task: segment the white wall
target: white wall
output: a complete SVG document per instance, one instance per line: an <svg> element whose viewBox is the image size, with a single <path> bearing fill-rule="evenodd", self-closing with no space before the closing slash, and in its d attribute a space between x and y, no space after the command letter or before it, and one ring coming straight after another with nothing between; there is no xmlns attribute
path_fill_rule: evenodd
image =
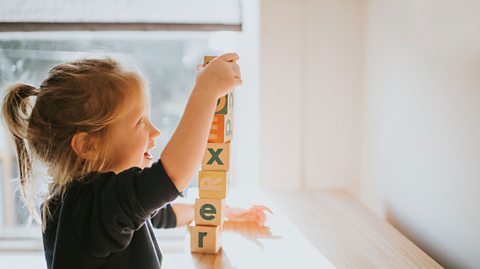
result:
<svg viewBox="0 0 480 269"><path fill-rule="evenodd" d="M302 143L303 91L303 9L303 1L283 0L262 0L260 6L260 72L261 76L260 109L260 182L262 187L275 190L298 189L302 186L302 173L303 147Z"/></svg>
<svg viewBox="0 0 480 269"><path fill-rule="evenodd" d="M234 91L234 133L232 143L232 153L231 168L232 187L249 188L253 186L259 186L260 164L259 156L260 132L260 96L259 53L259 0L247 0L243 1L242 12L242 32L238 34L238 47L237 51L240 56L239 64L242 70L243 85Z"/></svg>
<svg viewBox="0 0 480 269"><path fill-rule="evenodd" d="M304 186L309 189L345 188L354 193L358 193L360 186L360 159L361 97L363 85L364 30L365 1L339 0L306 0L305 5L304 55L303 70L304 91L303 130L303 152Z"/></svg>
<svg viewBox="0 0 480 269"><path fill-rule="evenodd" d="M263 0L261 4L261 154L261 180L263 186L272 189L314 189L345 188L361 198L369 207L389 221L444 266L452 268L476 268L480 262L480 143L480 1L414 0L395 1L391 0Z"/></svg>
<svg viewBox="0 0 480 269"><path fill-rule="evenodd" d="M361 109L359 99L361 95L363 58L363 27L364 5L362 1L337 0L324 0L320 1L264 0L261 4L261 144L261 181L263 186L272 189L329 188L346 188L355 193L359 190L360 166L360 113Z"/></svg>
<svg viewBox="0 0 480 269"><path fill-rule="evenodd" d="M480 17L480 1L429 0L377 1L371 0L368 7L364 131L363 172L362 182L365 200L380 212L385 212L388 219L399 229L442 264L450 268L477 268L480 264Z"/></svg>

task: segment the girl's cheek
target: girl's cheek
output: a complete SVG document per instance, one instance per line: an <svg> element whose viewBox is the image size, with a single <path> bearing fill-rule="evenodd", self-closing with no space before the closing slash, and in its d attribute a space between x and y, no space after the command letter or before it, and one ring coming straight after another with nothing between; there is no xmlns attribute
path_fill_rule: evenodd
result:
<svg viewBox="0 0 480 269"><path fill-rule="evenodd" d="M148 128L144 127L143 127L139 129L138 132L137 131L139 137L147 137L147 139L149 135L149 131Z"/></svg>

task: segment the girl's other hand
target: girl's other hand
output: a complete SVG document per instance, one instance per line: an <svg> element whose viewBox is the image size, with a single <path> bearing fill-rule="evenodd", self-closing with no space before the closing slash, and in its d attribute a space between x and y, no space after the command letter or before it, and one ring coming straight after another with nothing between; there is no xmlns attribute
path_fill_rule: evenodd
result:
<svg viewBox="0 0 480 269"><path fill-rule="evenodd" d="M213 59L209 64L204 67L197 67L198 73L196 80L196 86L202 89L205 94L213 95L214 98L218 98L233 90L233 88L242 84L241 74L239 65L236 62L239 58L238 54L234 53L227 53Z"/></svg>
<svg viewBox="0 0 480 269"><path fill-rule="evenodd" d="M265 212L273 213L270 209L262 205L254 205L247 209L241 208L232 208L227 205L225 207L227 219L231 221L244 222L255 222L259 227L263 227L267 219Z"/></svg>

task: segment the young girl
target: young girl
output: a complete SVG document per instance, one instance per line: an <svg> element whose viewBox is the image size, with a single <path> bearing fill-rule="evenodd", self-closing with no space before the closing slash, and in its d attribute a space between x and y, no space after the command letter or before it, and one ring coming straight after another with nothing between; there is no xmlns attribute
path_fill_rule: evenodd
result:
<svg viewBox="0 0 480 269"><path fill-rule="evenodd" d="M49 194L42 207L43 238L47 268L160 268L162 259L152 228L169 228L185 225L192 221L194 216L193 204L168 204L176 199L189 184L195 173L205 150L209 131L215 110L217 99L242 83L240 70L236 62L238 55L231 53L217 57L198 73L195 84L182 117L175 132L163 151L159 160L154 161L149 151L155 147L155 138L161 134L150 121L148 95L144 81L138 73L125 69L112 59L87 59L58 65L51 70L38 89L24 84L16 84L9 87L3 103L2 113L7 126L13 137L17 151L22 194L31 213L36 215L33 191L32 162L36 157L46 165L53 180L49 185ZM244 221L255 221L262 226L265 220L265 207L255 206L249 209L226 209L228 219ZM29 97L36 97L35 104L30 106Z"/></svg>

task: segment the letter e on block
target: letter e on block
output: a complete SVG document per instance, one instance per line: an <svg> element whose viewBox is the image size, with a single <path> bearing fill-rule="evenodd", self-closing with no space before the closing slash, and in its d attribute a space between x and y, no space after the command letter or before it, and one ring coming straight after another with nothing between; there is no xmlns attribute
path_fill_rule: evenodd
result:
<svg viewBox="0 0 480 269"><path fill-rule="evenodd" d="M196 199L195 204L195 221L196 225L219 226L223 225L224 215L223 210L224 204L224 200L214 199Z"/></svg>

